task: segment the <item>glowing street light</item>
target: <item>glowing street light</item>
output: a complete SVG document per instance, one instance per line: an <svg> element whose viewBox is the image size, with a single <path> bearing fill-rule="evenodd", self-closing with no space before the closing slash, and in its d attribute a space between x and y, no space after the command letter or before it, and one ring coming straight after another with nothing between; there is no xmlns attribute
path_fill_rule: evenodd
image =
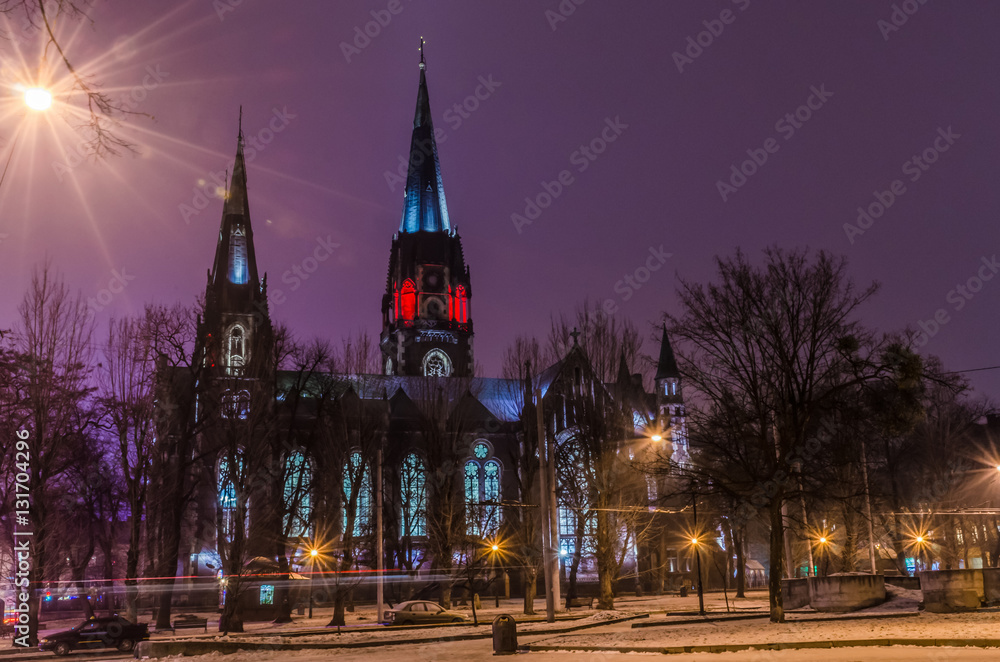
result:
<svg viewBox="0 0 1000 662"><path fill-rule="evenodd" d="M52 94L43 88L37 87L26 89L23 97L26 105L33 110L38 111L44 111L50 108L52 104Z"/></svg>
<svg viewBox="0 0 1000 662"><path fill-rule="evenodd" d="M659 442L663 439L662 435L658 434L655 434L651 436L651 440L655 442ZM1000 467L997 468L1000 469Z"/></svg>
<svg viewBox="0 0 1000 662"><path fill-rule="evenodd" d="M827 538L825 537L820 537L819 539L819 543L822 544L826 544L827 542Z"/></svg>
<svg viewBox="0 0 1000 662"><path fill-rule="evenodd" d="M491 548L492 551L494 552L498 552L499 550L499 546L495 544L493 544Z"/></svg>
<svg viewBox="0 0 1000 662"><path fill-rule="evenodd" d="M319 553L317 549L312 549L310 552L310 556L313 557L319 556L318 555Z"/></svg>
<svg viewBox="0 0 1000 662"><path fill-rule="evenodd" d="M919 544L921 544L924 542L924 538L922 535L918 535L915 539L915 542Z"/></svg>

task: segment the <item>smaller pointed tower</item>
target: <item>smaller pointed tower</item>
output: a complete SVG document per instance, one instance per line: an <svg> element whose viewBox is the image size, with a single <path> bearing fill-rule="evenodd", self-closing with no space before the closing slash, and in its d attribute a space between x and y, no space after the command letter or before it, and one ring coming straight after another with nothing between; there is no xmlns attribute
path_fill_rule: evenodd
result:
<svg viewBox="0 0 1000 662"><path fill-rule="evenodd" d="M266 292L266 275L262 281L258 276L249 206L243 135L241 125L241 112L236 155L233 170L225 200L214 262L208 276L205 298L205 312L199 337L204 346L208 367L218 367L220 375L231 374L238 369L242 372L256 357L263 361L272 336Z"/></svg>
<svg viewBox="0 0 1000 662"><path fill-rule="evenodd" d="M656 373L654 379L657 404L661 421L664 427L671 426L671 440L674 450L674 458L678 463L685 464L690 461L686 431L686 418L681 385L681 377L666 329L664 324Z"/></svg>
<svg viewBox="0 0 1000 662"><path fill-rule="evenodd" d="M460 237L451 225L444 192L426 81L426 65L421 38L418 94L412 133L404 206L398 233L393 237L386 288L382 301L382 331L379 342L387 375L471 376L473 371L473 329L471 307L472 292L469 269L466 265Z"/></svg>

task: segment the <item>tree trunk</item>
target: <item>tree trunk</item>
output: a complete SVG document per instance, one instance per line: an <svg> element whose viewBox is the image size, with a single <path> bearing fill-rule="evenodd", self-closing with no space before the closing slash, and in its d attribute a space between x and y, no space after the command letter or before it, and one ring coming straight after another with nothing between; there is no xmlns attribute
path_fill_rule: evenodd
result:
<svg viewBox="0 0 1000 662"><path fill-rule="evenodd" d="M345 618L347 595L347 590L341 587L337 587L334 596L334 611L331 620L328 624L330 626L343 626L347 624Z"/></svg>
<svg viewBox="0 0 1000 662"><path fill-rule="evenodd" d="M740 526L731 526L731 532L737 565L736 572L736 598L745 598L746 584L746 564L744 538Z"/></svg>
<svg viewBox="0 0 1000 662"><path fill-rule="evenodd" d="M535 612L533 606L535 598L537 594L537 568L532 566L525 569L524 575L524 594L523 613L526 615L534 615Z"/></svg>
<svg viewBox="0 0 1000 662"><path fill-rule="evenodd" d="M451 609L451 603L452 585L450 579L442 580L441 586L440 599L441 606L445 609Z"/></svg>
<svg viewBox="0 0 1000 662"><path fill-rule="evenodd" d="M784 495L780 487L772 500L769 510L770 518L769 557L770 568L768 580L769 592L770 622L785 622L781 587L782 583L781 569L784 563L784 533L782 507Z"/></svg>
<svg viewBox="0 0 1000 662"><path fill-rule="evenodd" d="M614 595L613 586L615 578L614 550L612 544L613 531L611 531L610 514L602 508L597 511L597 554L599 585L599 592L598 609L609 610L614 609Z"/></svg>
<svg viewBox="0 0 1000 662"><path fill-rule="evenodd" d="M276 623L288 623L293 621L291 614L292 609L289 598L289 566L287 557L283 555L279 555L279 570L280 574L276 589L275 602L278 606L276 612L276 617L273 622Z"/></svg>

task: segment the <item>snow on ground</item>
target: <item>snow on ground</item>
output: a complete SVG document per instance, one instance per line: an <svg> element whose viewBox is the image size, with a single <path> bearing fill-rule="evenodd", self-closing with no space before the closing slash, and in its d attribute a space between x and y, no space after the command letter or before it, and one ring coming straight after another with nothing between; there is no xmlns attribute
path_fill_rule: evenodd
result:
<svg viewBox="0 0 1000 662"><path fill-rule="evenodd" d="M995 649L918 647L880 647L772 651L747 651L735 653L705 653L672 655L607 653L603 652L535 652L519 655L509 659L527 662L625 662L660 659L666 662L948 662L995 662L999 657ZM489 642L457 642L448 644L394 647L390 649L374 649L343 651L306 651L271 653L239 653L224 656L218 654L179 658L162 658L179 662L312 662L375 662L389 660L406 660L412 662L496 662L498 658L494 657Z"/></svg>
<svg viewBox="0 0 1000 662"><path fill-rule="evenodd" d="M764 619L734 621L698 622L634 629L627 623L595 631L584 631L559 635L536 637L532 643L548 645L591 646L638 646L642 647L765 643L862 639L903 638L1000 638L1000 613L994 612L967 614L939 614L921 613L916 616L898 618L830 620L773 624ZM994 651L995 659L1000 659L1000 652Z"/></svg>

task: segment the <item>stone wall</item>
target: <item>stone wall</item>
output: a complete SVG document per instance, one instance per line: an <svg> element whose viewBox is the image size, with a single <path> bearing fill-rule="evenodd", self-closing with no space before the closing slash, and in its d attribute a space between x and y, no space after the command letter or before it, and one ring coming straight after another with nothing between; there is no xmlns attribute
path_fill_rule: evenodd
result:
<svg viewBox="0 0 1000 662"><path fill-rule="evenodd" d="M920 579L925 608L928 612L943 613L978 610L985 597L984 586L984 572L980 569L925 571L920 573Z"/></svg>
<svg viewBox="0 0 1000 662"><path fill-rule="evenodd" d="M809 604L818 611L845 613L881 604L886 600L885 579L883 575L858 574L848 574L820 577L812 577L808 579Z"/></svg>
<svg viewBox="0 0 1000 662"><path fill-rule="evenodd" d="M782 602L784 610L796 609L810 605L810 593L807 579L802 578L800 579L782 579Z"/></svg>

